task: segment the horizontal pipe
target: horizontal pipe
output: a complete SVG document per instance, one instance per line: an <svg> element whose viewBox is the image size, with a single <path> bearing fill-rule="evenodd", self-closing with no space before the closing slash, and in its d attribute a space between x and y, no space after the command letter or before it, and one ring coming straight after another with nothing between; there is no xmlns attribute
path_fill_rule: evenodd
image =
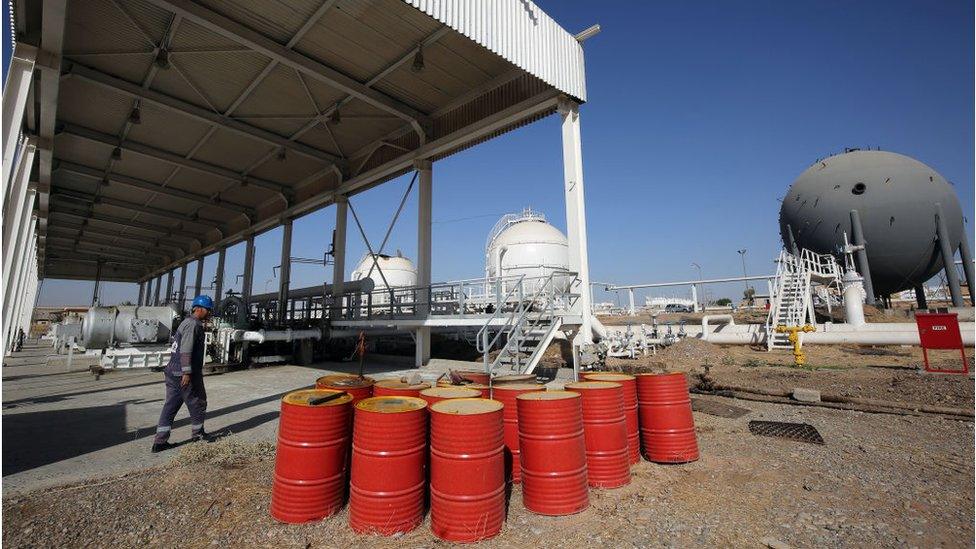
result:
<svg viewBox="0 0 976 549"><path fill-rule="evenodd" d="M311 329L295 330L288 329L284 330L264 330L254 331L236 330L232 336L232 341L241 341L253 343L263 343L273 341L292 341L308 339L321 339L322 335L321 330L317 329Z"/></svg>
<svg viewBox="0 0 976 549"><path fill-rule="evenodd" d="M704 315L701 320L702 340L709 340L710 331L708 330L709 322L714 321L723 321L730 326L735 326L734 317L730 314L718 314L716 315Z"/></svg>
<svg viewBox="0 0 976 549"><path fill-rule="evenodd" d="M734 282L754 280L774 279L776 275L758 275L756 276L751 276L733 277L714 279L695 280L676 282L655 283L626 285L607 285L605 291L611 291L623 289L633 289L693 285Z"/></svg>
<svg viewBox="0 0 976 549"><path fill-rule="evenodd" d="M323 284L323 285L291 289L288 293L288 299L298 299L320 297L331 294L333 286L332 284ZM368 293L374 290L374 281L369 278L365 278L354 281L347 281L343 283L343 293ZM278 292L271 292L262 294L253 295L249 298L251 303L260 303L278 299Z"/></svg>

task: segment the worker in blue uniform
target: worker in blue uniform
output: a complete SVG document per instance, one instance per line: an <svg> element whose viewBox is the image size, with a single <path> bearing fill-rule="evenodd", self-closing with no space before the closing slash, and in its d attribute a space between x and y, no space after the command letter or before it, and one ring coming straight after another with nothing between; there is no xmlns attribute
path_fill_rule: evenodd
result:
<svg viewBox="0 0 976 549"><path fill-rule="evenodd" d="M175 417L182 405L186 404L191 419L192 429L192 440L207 440L207 435L204 429L204 422L207 405L207 399L202 370L205 350L205 335L203 322L211 313L214 307L212 297L205 295L200 295L193 300L190 314L181 323L172 336L171 353L170 359L165 369L166 399L159 420L152 448L153 454L172 447L169 439Z"/></svg>

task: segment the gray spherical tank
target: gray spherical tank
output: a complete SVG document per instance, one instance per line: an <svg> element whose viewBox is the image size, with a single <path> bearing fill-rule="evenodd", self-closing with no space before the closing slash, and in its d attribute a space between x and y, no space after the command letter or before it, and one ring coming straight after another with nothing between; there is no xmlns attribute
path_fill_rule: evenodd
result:
<svg viewBox="0 0 976 549"><path fill-rule="evenodd" d="M910 157L886 151L855 150L827 158L809 167L794 181L782 203L780 214L780 230L784 244L789 249L788 226L792 231L797 245L815 252L837 254L844 242L844 233L853 242L850 210L857 210L861 221L875 294L884 295L910 288L927 280L944 267L936 237L936 204L941 204L952 251L957 250L964 235L962 211L954 188L934 169Z"/></svg>

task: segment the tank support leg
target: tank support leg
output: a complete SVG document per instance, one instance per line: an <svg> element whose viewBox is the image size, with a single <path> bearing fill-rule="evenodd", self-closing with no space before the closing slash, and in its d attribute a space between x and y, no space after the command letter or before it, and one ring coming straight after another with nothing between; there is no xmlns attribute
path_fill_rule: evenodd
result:
<svg viewBox="0 0 976 549"><path fill-rule="evenodd" d="M915 285L914 290L917 302L917 306L919 310L923 310L928 309L927 301L924 290L924 285L920 283Z"/></svg>
<svg viewBox="0 0 976 549"><path fill-rule="evenodd" d="M855 245L863 247L856 252L857 269L863 278L863 285L866 292L866 303L870 305L876 305L876 295L874 291L866 249L866 243L863 235L863 231L858 211L856 209L850 211L850 215L852 228L852 234Z"/></svg>
<svg viewBox="0 0 976 549"><path fill-rule="evenodd" d="M974 283L974 268L973 257L966 231L964 231L962 241L961 239L959 250L961 260L962 260L965 277L970 296L970 305L976 304L973 293Z"/></svg>
<svg viewBox="0 0 976 549"><path fill-rule="evenodd" d="M954 307L964 307L958 272L954 264L955 258L948 236L948 230L945 221L941 204L936 203L936 227L939 246L943 261L945 274L947 279L953 308Z"/></svg>
<svg viewBox="0 0 976 549"><path fill-rule="evenodd" d="M581 141L579 104L568 99L560 99L558 109L561 119L561 128L564 170L564 193L566 209L569 267L576 272L579 282L579 297L573 307L574 312L581 316L581 325L577 339L579 343L588 344L593 342L591 317L593 312L588 289L590 284L588 257Z"/></svg>

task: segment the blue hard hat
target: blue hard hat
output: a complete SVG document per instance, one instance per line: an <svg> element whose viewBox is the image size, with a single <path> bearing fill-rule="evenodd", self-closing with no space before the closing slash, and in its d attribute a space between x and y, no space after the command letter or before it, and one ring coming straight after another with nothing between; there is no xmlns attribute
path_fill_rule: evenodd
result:
<svg viewBox="0 0 976 549"><path fill-rule="evenodd" d="M213 300L210 296L206 295L200 295L195 298L192 303L191 308L200 307L210 310L214 310L214 304Z"/></svg>

